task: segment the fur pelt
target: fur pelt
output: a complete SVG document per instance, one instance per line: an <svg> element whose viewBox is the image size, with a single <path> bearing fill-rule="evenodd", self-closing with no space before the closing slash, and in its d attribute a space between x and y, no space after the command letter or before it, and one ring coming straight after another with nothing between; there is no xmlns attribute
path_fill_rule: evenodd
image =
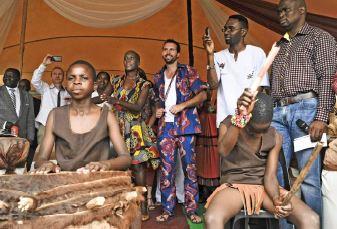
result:
<svg viewBox="0 0 337 229"><path fill-rule="evenodd" d="M0 228L31 228L38 229L47 228L60 229L68 226L81 225L87 225L94 221L103 222L107 222L111 226L119 228L129 228L129 227L139 211L140 202L144 200L142 194L145 191L140 187L133 187L131 183L131 175L127 172L113 171L80 174L72 172L65 172L57 174L39 175L8 175L0 176L0 199L2 204L0 206L0 220L6 220L0 224ZM104 201L95 207L92 200L98 197L103 197ZM87 202L91 203L89 209Z"/></svg>

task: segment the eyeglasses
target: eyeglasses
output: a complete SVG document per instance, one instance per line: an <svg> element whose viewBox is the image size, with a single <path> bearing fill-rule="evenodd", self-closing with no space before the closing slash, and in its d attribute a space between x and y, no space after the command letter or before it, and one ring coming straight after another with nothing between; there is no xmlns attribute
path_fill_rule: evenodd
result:
<svg viewBox="0 0 337 229"><path fill-rule="evenodd" d="M224 33L228 31L231 32L233 32L237 30L241 30L242 28L227 27L224 27L224 29L223 27L221 31Z"/></svg>

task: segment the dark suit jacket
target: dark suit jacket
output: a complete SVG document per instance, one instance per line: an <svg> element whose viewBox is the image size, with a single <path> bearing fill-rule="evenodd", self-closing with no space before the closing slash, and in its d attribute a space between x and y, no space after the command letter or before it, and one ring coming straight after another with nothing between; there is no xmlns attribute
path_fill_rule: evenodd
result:
<svg viewBox="0 0 337 229"><path fill-rule="evenodd" d="M19 127L19 137L25 138L32 142L34 139L35 132L34 131L35 127L34 126L34 112L33 99L31 95L25 91L19 89L21 105L20 106L20 113L19 118L17 115L12 104L11 98L7 90L6 86L1 86L0 89L0 129L3 128L4 123L7 121L14 123Z"/></svg>
<svg viewBox="0 0 337 229"><path fill-rule="evenodd" d="M36 118L40 110L41 100L37 98L33 97L33 101L34 109L35 118Z"/></svg>

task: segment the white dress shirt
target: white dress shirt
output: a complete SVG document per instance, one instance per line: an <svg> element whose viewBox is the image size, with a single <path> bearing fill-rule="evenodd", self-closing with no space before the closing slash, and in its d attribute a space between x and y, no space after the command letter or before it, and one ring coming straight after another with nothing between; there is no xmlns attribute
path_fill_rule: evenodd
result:
<svg viewBox="0 0 337 229"><path fill-rule="evenodd" d="M35 120L36 122L36 127L37 127L41 124L45 126L48 116L49 112L54 108L57 107L57 98L59 90L59 89L54 86L53 84L49 85L41 79L46 67L46 66L42 64L34 71L33 76L31 82L32 84L35 88L37 92L41 94L41 101L40 110L38 115ZM62 90L60 94L61 99L60 103L60 107L69 103L67 99L71 97L70 96L66 90Z"/></svg>

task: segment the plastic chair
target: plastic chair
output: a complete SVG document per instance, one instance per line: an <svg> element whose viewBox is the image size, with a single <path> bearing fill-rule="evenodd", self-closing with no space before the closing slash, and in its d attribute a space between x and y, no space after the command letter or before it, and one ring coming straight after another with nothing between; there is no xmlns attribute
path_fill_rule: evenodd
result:
<svg viewBox="0 0 337 229"><path fill-rule="evenodd" d="M266 227L264 228L271 229L275 229L279 228L279 223L278 219L275 218L273 214L270 214L270 213L263 210L261 210L259 214L260 215L246 215L244 211L242 211L234 217L232 221L231 226L232 229L236 229L240 228L239 222L240 223L243 219L244 221L244 228L247 229L249 228L249 221L252 219L263 219L265 222Z"/></svg>

